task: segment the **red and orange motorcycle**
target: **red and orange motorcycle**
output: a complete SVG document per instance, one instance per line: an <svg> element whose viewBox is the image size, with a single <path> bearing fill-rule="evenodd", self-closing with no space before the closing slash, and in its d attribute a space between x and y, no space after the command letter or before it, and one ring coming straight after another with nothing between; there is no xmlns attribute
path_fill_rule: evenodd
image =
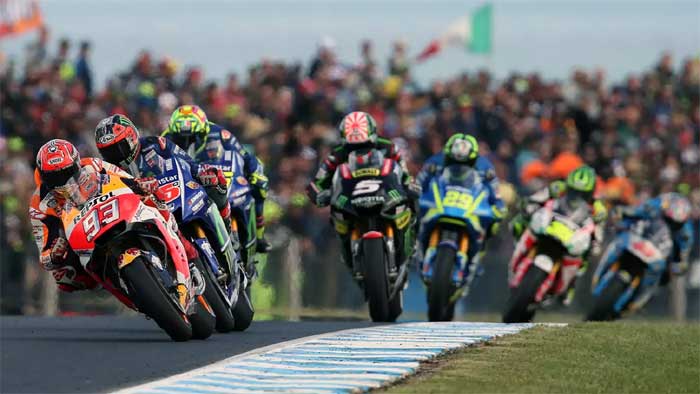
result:
<svg viewBox="0 0 700 394"><path fill-rule="evenodd" d="M190 271L184 249L176 233L177 227L172 216L166 219L154 204L148 204L128 187L120 177L97 172L85 166L76 179L71 180L66 186L68 197L65 205L61 211L61 218L69 244L79 257L86 271L108 291L126 305L150 317L175 341L185 341L191 338L203 339L209 337L214 329L215 317L203 294L205 285L199 273Z"/></svg>

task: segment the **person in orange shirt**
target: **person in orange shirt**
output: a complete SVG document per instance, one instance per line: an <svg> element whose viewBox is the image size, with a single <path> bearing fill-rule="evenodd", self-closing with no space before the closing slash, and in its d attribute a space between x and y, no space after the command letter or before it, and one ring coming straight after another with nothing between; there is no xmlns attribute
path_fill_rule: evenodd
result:
<svg viewBox="0 0 700 394"><path fill-rule="evenodd" d="M558 154L549 165L547 175L550 180L561 180L566 179L569 173L585 164L581 157L577 154L571 151L565 150Z"/></svg>

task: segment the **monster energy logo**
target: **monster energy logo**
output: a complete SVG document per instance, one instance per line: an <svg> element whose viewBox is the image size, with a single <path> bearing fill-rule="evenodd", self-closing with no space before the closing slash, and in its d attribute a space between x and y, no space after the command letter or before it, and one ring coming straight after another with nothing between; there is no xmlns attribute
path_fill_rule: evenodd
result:
<svg viewBox="0 0 700 394"><path fill-rule="evenodd" d="M340 196L339 196L336 202L336 205L341 208L347 203L348 199L346 196L342 195Z"/></svg>
<svg viewBox="0 0 700 394"><path fill-rule="evenodd" d="M398 200L401 198L401 194L396 190L390 190L388 193L388 194L391 199Z"/></svg>

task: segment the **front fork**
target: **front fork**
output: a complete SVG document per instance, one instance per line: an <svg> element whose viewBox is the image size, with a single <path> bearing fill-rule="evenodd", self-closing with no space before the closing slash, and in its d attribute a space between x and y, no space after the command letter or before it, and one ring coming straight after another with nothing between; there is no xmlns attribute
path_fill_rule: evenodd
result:
<svg viewBox="0 0 700 394"><path fill-rule="evenodd" d="M392 225L387 223L383 232L383 240L388 256L388 276L392 285L400 274L396 264L396 254L394 236L394 230ZM353 275L357 281L362 281L364 272L360 258L360 248L362 240L362 235L357 227L354 227L351 232L351 254ZM373 220L371 220L368 227L368 231L375 229L379 227Z"/></svg>
<svg viewBox="0 0 700 394"><path fill-rule="evenodd" d="M456 253L457 259L455 262L455 267L452 277L457 287L465 286L465 291L476 274L479 262L469 261L469 249L470 243L468 235L465 231L458 233L456 239L447 240L440 236L442 230L437 225L431 232L429 238L427 247L425 252L421 270L421 275L425 282L432 277L434 261L438 246L445 243L456 248Z"/></svg>

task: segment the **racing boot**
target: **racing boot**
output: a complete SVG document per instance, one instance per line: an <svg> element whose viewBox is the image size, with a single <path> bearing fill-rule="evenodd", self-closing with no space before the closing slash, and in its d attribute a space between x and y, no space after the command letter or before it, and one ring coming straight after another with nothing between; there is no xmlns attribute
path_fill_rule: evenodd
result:
<svg viewBox="0 0 700 394"><path fill-rule="evenodd" d="M69 264L52 270L51 273L59 289L64 292L71 292L83 290L94 290L100 287L99 283L94 279L78 264Z"/></svg>

